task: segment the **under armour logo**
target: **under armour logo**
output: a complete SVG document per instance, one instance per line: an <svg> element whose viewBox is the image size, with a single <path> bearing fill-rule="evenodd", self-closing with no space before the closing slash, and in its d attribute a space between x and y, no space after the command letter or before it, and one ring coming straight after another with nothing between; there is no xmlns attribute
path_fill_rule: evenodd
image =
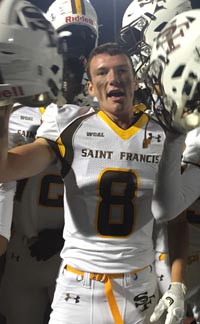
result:
<svg viewBox="0 0 200 324"><path fill-rule="evenodd" d="M151 142L152 139L156 139L158 141L156 142L161 142L161 135L158 134L157 136L153 136L153 134L152 133L148 133L148 138Z"/></svg>
<svg viewBox="0 0 200 324"><path fill-rule="evenodd" d="M163 281L164 277L164 275L161 275L157 277L160 279L158 280Z"/></svg>
<svg viewBox="0 0 200 324"><path fill-rule="evenodd" d="M74 303L75 304L80 302L80 296L73 294L67 293L65 299L66 301L70 303Z"/></svg>

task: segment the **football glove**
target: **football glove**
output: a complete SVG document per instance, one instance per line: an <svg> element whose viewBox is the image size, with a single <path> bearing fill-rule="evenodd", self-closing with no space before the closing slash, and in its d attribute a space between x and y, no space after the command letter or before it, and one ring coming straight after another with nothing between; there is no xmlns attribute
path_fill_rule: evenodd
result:
<svg viewBox="0 0 200 324"><path fill-rule="evenodd" d="M47 229L40 232L37 238L35 238L31 245L29 247L31 256L36 258L37 261L42 261L40 260L46 261L57 253L62 249L64 242L64 240L62 236L63 232L63 229Z"/></svg>
<svg viewBox="0 0 200 324"><path fill-rule="evenodd" d="M159 302L155 308L153 313L150 318L150 322L155 322L162 316L165 311L167 312L167 315L165 320L165 324L180 324L184 320L185 312L185 308L184 301L186 293L186 286L182 283L178 282L174 282L172 283L171 283L168 289L162 297Z"/></svg>

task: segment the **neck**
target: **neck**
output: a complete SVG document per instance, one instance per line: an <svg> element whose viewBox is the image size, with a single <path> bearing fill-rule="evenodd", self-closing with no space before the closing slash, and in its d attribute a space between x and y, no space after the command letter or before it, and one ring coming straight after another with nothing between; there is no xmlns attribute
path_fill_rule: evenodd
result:
<svg viewBox="0 0 200 324"><path fill-rule="evenodd" d="M128 115L127 113L123 115L117 115L111 114L106 112L107 116L116 124L121 128L124 129L124 130L129 128L133 123L134 119L134 114L132 110L131 113L130 111Z"/></svg>

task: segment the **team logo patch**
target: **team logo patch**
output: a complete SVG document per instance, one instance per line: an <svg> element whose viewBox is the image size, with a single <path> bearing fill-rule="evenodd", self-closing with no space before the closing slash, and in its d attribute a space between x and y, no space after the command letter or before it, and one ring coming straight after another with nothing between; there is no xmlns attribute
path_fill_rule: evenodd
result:
<svg viewBox="0 0 200 324"><path fill-rule="evenodd" d="M155 295L153 294L152 296L148 296L148 292L143 292L145 293L142 293L136 296L133 301L134 301L136 308L139 308L141 312L145 311L149 308L152 303L152 300L155 299Z"/></svg>

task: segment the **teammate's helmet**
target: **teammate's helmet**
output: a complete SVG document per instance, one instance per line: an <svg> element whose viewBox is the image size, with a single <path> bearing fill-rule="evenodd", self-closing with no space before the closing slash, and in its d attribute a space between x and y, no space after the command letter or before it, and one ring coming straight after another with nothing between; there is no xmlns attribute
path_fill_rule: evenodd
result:
<svg viewBox="0 0 200 324"><path fill-rule="evenodd" d="M29 2L21 0L2 0L0 3L0 99L12 97L19 102L22 98L24 104L27 100L28 104L34 106L38 104L36 95L43 94L48 103L55 100L58 94L62 79L62 57L58 53L58 41L57 35L53 27L50 23L44 16L42 11Z"/></svg>
<svg viewBox="0 0 200 324"><path fill-rule="evenodd" d="M161 100L163 100L163 105L160 112L157 109L156 113L167 126L173 126L182 130L187 131L200 125L200 32L199 27L200 13L200 9L195 9L180 14L173 18L165 27L155 40L152 50L150 62L149 72L148 72L152 85L159 90Z"/></svg>
<svg viewBox="0 0 200 324"><path fill-rule="evenodd" d="M137 70L141 68L144 63L148 62L151 53L151 49L153 45L154 40L167 23L171 19L176 15L184 11L191 9L191 4L189 0L134 0L128 7L125 12L122 21L122 28L120 32L120 41L124 47L128 50L129 54L133 56L133 62Z"/></svg>
<svg viewBox="0 0 200 324"><path fill-rule="evenodd" d="M63 95L67 102L74 103L74 98L82 92L84 92L82 82L85 69L85 64L92 49L97 45L98 37L98 30L97 15L94 8L88 0L55 0L50 6L47 12L46 16L53 25L57 32L59 37L59 51L62 53L64 65L63 70L63 82L62 89Z"/></svg>
<svg viewBox="0 0 200 324"><path fill-rule="evenodd" d="M96 12L89 0L55 0L49 8L47 12L46 16L50 21L53 25L59 35L60 41L60 48L61 52L65 52L66 55L73 57L81 57L88 58L89 54L93 48L97 45L98 37L98 25Z"/></svg>

